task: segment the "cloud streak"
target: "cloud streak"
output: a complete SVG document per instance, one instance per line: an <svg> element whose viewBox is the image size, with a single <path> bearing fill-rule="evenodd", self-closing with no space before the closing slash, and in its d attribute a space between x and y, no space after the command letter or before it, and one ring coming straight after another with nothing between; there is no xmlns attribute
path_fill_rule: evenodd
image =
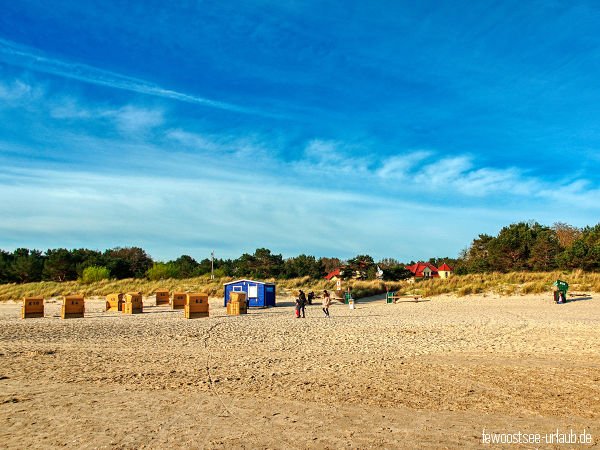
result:
<svg viewBox="0 0 600 450"><path fill-rule="evenodd" d="M306 253L347 257L366 251L376 257L393 256L406 260L455 254L480 232L493 233L511 221L534 218L546 223L579 219L578 225L590 223L600 210L599 191L583 178L568 180L511 167L481 163L481 159L466 152L451 152L442 147L430 150L400 151L388 156L378 152L377 143L319 137L312 132L300 141L278 132L261 133L251 128L212 127L200 120L178 120L175 106L165 109L125 103L96 102L49 91L53 84L41 86L17 80L0 83L0 94L7 104L0 114L0 205L2 246L47 248L60 246L109 248L118 245L140 245L159 258L172 258L189 251L195 257L205 257L213 245L225 256L232 256L264 246L287 255ZM291 158L281 157L286 146L295 152ZM31 133L31 123L43 124L39 133ZM65 160L50 163L47 158L61 155ZM21 139L31 134L36 140Z"/></svg>
<svg viewBox="0 0 600 450"><path fill-rule="evenodd" d="M57 121L51 132L59 148L77 155L83 164L91 159L98 168L100 163L112 167L114 158L118 158L121 165L146 172L156 165L155 161L162 160L161 169L171 168L178 171L185 167L185 172L193 176L204 176L208 173L232 174L248 183L266 176L281 183L318 187L329 195L335 189L355 194L368 189L371 202L379 203L373 196L378 195L382 198L397 199L408 193L435 205L443 204L451 198L458 199L465 204L473 204L490 199L505 201L510 198L537 199L547 204L554 202L576 204L585 209L596 210L600 205L594 197L597 193L585 178L558 180L536 176L514 167L493 167L480 164L476 158L462 154L447 157L447 152L428 150L406 151L389 156L378 155L375 148L365 144L315 138L306 140L294 159L285 161L280 155L289 142L272 136L231 131L207 133L181 126L175 127L163 109L130 104L121 105L83 104L80 99L46 94L40 86L18 79L0 84L0 96L16 109L40 104L38 121L45 123L49 117ZM105 121L122 135L118 138L102 138L106 128L97 128L98 121ZM27 149L7 141L1 143L4 149L20 148L20 154L28 153ZM72 125L73 120L78 121L75 130ZM157 134L146 134L153 129ZM98 156L105 153L104 161ZM274 169L277 174L268 176Z"/></svg>
<svg viewBox="0 0 600 450"><path fill-rule="evenodd" d="M0 191L0 210L11 211L0 225L2 235L40 247L57 246L92 246L107 247L138 242L158 258L177 257L185 247L194 256L202 257L210 251L210 245L189 244L199 239L221 243L231 249L227 256L237 256L242 252L263 246L291 255L300 253L298 246L312 254L352 256L366 247L373 255L388 256L390 251L408 258L415 257L393 238L399 231L415 229L432 210L433 206L332 189L326 192L306 186L283 185L277 180L265 180L261 183L250 184L235 177L155 177L134 173L115 182L115 174L108 175L86 171L63 171L32 169L5 168ZM431 234L413 237L415 248L425 251L437 238ZM465 210L455 211L451 208L437 207L437 213L446 216L464 214ZM348 221L347 212L357 208L362 212ZM444 242L444 250L453 253L450 242ZM379 221L373 219L385 213L389 220Z"/></svg>
<svg viewBox="0 0 600 450"><path fill-rule="evenodd" d="M34 49L0 38L0 60L6 63L36 71L96 85L129 91L176 101L194 104L239 113L275 118L283 117L281 115L198 96L188 94L164 88L148 81L97 68L86 64L64 61L44 55Z"/></svg>
<svg viewBox="0 0 600 450"><path fill-rule="evenodd" d="M165 122L164 113L162 109L141 107L129 104L118 108L103 107L96 107L90 108L82 106L72 98L62 98L51 106L49 112L50 116L55 119L63 119L87 121L89 123L90 121L106 119L112 120L120 131L124 134L134 134L139 132L146 131L161 125Z"/></svg>

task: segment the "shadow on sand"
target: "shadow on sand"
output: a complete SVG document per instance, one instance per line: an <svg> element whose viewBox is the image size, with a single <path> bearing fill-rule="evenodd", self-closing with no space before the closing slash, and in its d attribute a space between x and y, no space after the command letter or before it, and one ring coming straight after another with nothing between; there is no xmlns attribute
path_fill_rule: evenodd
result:
<svg viewBox="0 0 600 450"><path fill-rule="evenodd" d="M278 301L277 300L276 307L280 307L293 306L295 305L294 301ZM312 305L307 305L310 306Z"/></svg>
<svg viewBox="0 0 600 450"><path fill-rule="evenodd" d="M383 293L372 296L355 299L355 303L358 305L361 304L365 304L375 302L385 302L387 294ZM415 303L428 302L432 299L420 299L416 301L408 295L406 299L399 300L395 303ZM293 300L288 300L286 301L277 301L277 306L279 307L294 306L295 304ZM312 305L306 305L307 308L321 305L321 299L317 297L317 299L313 301ZM337 298L332 298L332 304L339 305L345 304L344 301Z"/></svg>
<svg viewBox="0 0 600 450"><path fill-rule="evenodd" d="M568 303L580 301L592 300L592 297L590 296L587 296L583 297L576 297L568 298L566 302L564 303Z"/></svg>
<svg viewBox="0 0 600 450"><path fill-rule="evenodd" d="M430 299L425 299L413 300L408 297L408 299L404 300L398 300L394 303L420 303L429 302L432 300Z"/></svg>

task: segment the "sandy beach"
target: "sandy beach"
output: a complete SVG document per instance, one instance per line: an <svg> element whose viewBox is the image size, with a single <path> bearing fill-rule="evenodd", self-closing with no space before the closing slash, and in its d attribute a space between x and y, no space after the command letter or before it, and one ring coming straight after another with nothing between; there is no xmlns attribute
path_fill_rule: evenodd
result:
<svg viewBox="0 0 600 450"><path fill-rule="evenodd" d="M85 319L60 320L60 301L46 302L46 318L20 320L20 304L0 304L0 447L5 448L44 447L105 448L247 448L432 447L482 446L482 433L521 433L588 432L592 437L591 446L600 447L600 309L597 295L577 297L565 305L555 305L549 294L507 297L492 296L438 297L415 303L386 304L380 296L358 302L356 310L334 303L329 320L324 317L319 304L307 307L307 319L295 319L292 298L279 297L277 308L253 309L246 316L227 316L221 299L211 299L209 319L185 320L182 311L152 306L154 298L146 298L144 314L130 316L104 311L103 300L87 300Z"/></svg>

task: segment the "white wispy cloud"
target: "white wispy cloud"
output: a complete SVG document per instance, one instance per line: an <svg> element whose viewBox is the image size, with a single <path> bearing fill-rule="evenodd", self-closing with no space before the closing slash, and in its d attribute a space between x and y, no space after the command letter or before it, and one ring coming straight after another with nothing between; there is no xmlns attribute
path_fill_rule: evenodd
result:
<svg viewBox="0 0 600 450"><path fill-rule="evenodd" d="M239 135L219 134L221 135L188 131L179 128L175 129L170 129L165 132L165 137L176 145L194 153L202 153L230 158L236 160L250 162L254 165L263 164L280 165L277 156L279 152L278 144L277 146L264 137L258 136L253 134Z"/></svg>
<svg viewBox="0 0 600 450"><path fill-rule="evenodd" d="M0 184L0 211L12 211L0 225L0 232L5 236L24 236L30 242L40 239L60 245L99 245L97 236L108 236L112 241L104 245L109 246L140 241L158 257L178 256L184 247L197 255L209 251L211 242L223 242L235 249L231 256L263 246L292 254L298 253L298 246L311 253L351 256L367 246L375 254L403 254L402 241L397 240L398 230L414 230L432 210L446 217L460 214L452 208L430 206L359 193L331 190L325 192L308 186L285 185L278 179L261 178L260 182L249 183L247 178L238 178L235 173L225 176L187 177L183 161L179 177L175 173L164 176L150 176L134 171L115 182L116 173L104 174L87 171L5 168ZM423 250L438 240L434 236L413 237L414 244ZM206 245L190 246L196 239L206 239ZM373 220L384 213L389 220ZM349 220L349 211L361 210Z"/></svg>
<svg viewBox="0 0 600 450"><path fill-rule="evenodd" d="M534 176L529 176L519 169L513 167L501 168L480 166L471 156L462 155L451 157L445 157L438 152L428 151L417 151L394 156L384 159L379 169L376 170L377 175L385 179L401 179L408 188L418 189L424 192L436 192L454 195L459 194L463 196L481 198L492 195L509 195L520 196L527 195L531 197L540 196L544 186L544 180Z"/></svg>
<svg viewBox="0 0 600 450"><path fill-rule="evenodd" d="M404 177L413 169L415 165L425 160L434 153L430 151L418 150L386 158L381 165L376 171L377 175L383 178L400 178Z"/></svg>
<svg viewBox="0 0 600 450"><path fill-rule="evenodd" d="M56 100L50 105L49 112L51 117L58 119L87 119L98 116L97 111L84 107L75 99L71 97L62 97L58 100Z"/></svg>
<svg viewBox="0 0 600 450"><path fill-rule="evenodd" d="M590 181L586 180L575 180L567 184L560 184L552 186L545 185L541 187L537 193L538 196L549 200L577 206L577 207L595 210L600 210L600 189L591 187Z"/></svg>
<svg viewBox="0 0 600 450"><path fill-rule="evenodd" d="M423 166L421 170L415 174L415 182L424 184L423 186L431 185L436 186L443 186L453 184L453 181L458 179L473 167L472 163L469 158L462 156L447 158L440 158L436 155L431 158L431 162Z"/></svg>
<svg viewBox="0 0 600 450"><path fill-rule="evenodd" d="M109 120L124 134L130 134L145 131L162 125L165 121L163 108L151 108L135 105L128 104L117 108L108 106L84 106L78 101L71 97L60 97L51 99L46 102L49 106L49 113L52 118L59 119L73 119L86 121Z"/></svg>
<svg viewBox="0 0 600 450"><path fill-rule="evenodd" d="M528 177L515 168L498 169L496 168L479 168L458 174L458 178L451 181L451 185L459 192L466 195L480 197L484 197L491 194L532 195L536 195L537 189L541 181L533 177Z"/></svg>
<svg viewBox="0 0 600 450"><path fill-rule="evenodd" d="M143 131L162 125L164 122L164 116L162 110L154 108L152 109L136 107L132 105L128 105L110 113L111 116L116 122L119 129L124 132L129 133L133 133Z"/></svg>
<svg viewBox="0 0 600 450"><path fill-rule="evenodd" d="M55 119L82 120L84 125L75 128L66 123L64 130L56 130L55 139L62 140L61 147L81 154L86 149L91 153L112 149L111 158L115 153L130 165L139 159L138 166L152 166L151 161L163 159L165 150L169 152L169 163L163 164L177 170L187 164L186 172L192 174L206 174L204 168L212 165L211 171L230 173L248 180L244 168L252 167L253 173L268 173L275 170L275 178L298 184L318 186L323 189L348 189L355 192L357 183L364 189L396 195L400 186L403 193L418 194L425 201L437 202L439 193L476 200L488 197L526 197L578 204L591 209L598 207L596 192L585 179L563 182L530 175L514 167L487 167L480 164L471 156L464 155L448 156L432 150L413 150L390 156L379 156L369 145L317 138L307 140L298 159L287 161L279 156L286 140L275 142L270 137L253 134L211 133L190 130L183 127L169 128L162 108L131 104L113 105L90 103L69 95L46 95L43 87L18 80L0 82L0 97L12 101L15 108L39 104L40 121L44 121L43 113ZM121 134L123 138L110 141L94 136L94 126L86 130L85 123L99 120L111 123ZM145 132L157 127L162 127L161 141L149 141ZM399 180L401 184L388 183L389 179ZM10 148L10 143L5 142L3 147Z"/></svg>
<svg viewBox="0 0 600 450"><path fill-rule="evenodd" d="M455 254L479 232L493 232L506 223L533 217L547 223L563 219L564 210L572 217L598 217L600 192L584 179L564 180L547 179L516 168L486 166L472 156L433 150L406 151L388 157L377 153L376 145L315 138L294 144L299 150L295 157L282 158L280 150L290 143L278 135L262 135L248 131L203 132L201 123L179 123L164 110L145 105L93 103L80 98L48 94L33 101L31 96L43 89L22 81L7 82L0 94L19 102L18 109L36 103L35 120L47 125L48 147L24 140L12 145L10 132L1 138L0 147L20 156L13 157L0 150L0 216L0 237L29 247L142 245L157 257L175 257L184 252L203 258L215 242L232 250L228 257L263 246L291 255L303 252L325 255L352 256L361 252L410 259ZM121 133L96 127L97 120L103 121ZM63 160L51 163L48 159L54 150ZM1 117L10 120L12 110ZM152 134L138 132L156 129ZM25 121L21 130L28 132Z"/></svg>
<svg viewBox="0 0 600 450"><path fill-rule="evenodd" d="M7 82L4 80L0 80L0 99L5 106L22 106L39 100L44 94L44 90L39 86L33 86L20 79L16 79L11 82Z"/></svg>
<svg viewBox="0 0 600 450"><path fill-rule="evenodd" d="M332 140L316 139L311 139L306 143L300 160L293 165L299 170L311 172L327 173L331 175L345 173L349 175L358 176L368 171L368 159L355 155L361 151L360 146L356 144L350 144Z"/></svg>
<svg viewBox="0 0 600 450"><path fill-rule="evenodd" d="M281 115L253 108L246 107L164 88L151 82L102 69L81 63L66 61L44 55L35 49L18 44L4 39L0 39L0 60L8 64L79 81L112 88L125 90L162 98L205 106L234 112L271 117L281 117Z"/></svg>
<svg viewBox="0 0 600 450"><path fill-rule="evenodd" d="M185 146L196 150L212 152L217 151L221 151L225 148L221 141L222 140L216 141L212 136L208 136L203 134L190 132L180 129L171 129L166 132L166 136L167 138ZM225 147L229 149L229 145Z"/></svg>

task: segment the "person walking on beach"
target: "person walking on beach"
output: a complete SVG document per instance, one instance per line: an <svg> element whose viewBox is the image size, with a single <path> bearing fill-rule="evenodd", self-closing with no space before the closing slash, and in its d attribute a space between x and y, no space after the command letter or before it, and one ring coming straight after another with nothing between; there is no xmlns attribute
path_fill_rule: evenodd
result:
<svg viewBox="0 0 600 450"><path fill-rule="evenodd" d="M298 298L296 301L296 317L300 319L300 312L302 312L302 318L305 318L305 313L306 297L303 291L299 289L299 293Z"/></svg>
<svg viewBox="0 0 600 450"><path fill-rule="evenodd" d="M323 293L323 300L322 302L323 308L322 308L325 314L325 317L328 318L330 317L329 312L329 307L331 303L331 301L330 294L326 291L328 290L324 290Z"/></svg>

